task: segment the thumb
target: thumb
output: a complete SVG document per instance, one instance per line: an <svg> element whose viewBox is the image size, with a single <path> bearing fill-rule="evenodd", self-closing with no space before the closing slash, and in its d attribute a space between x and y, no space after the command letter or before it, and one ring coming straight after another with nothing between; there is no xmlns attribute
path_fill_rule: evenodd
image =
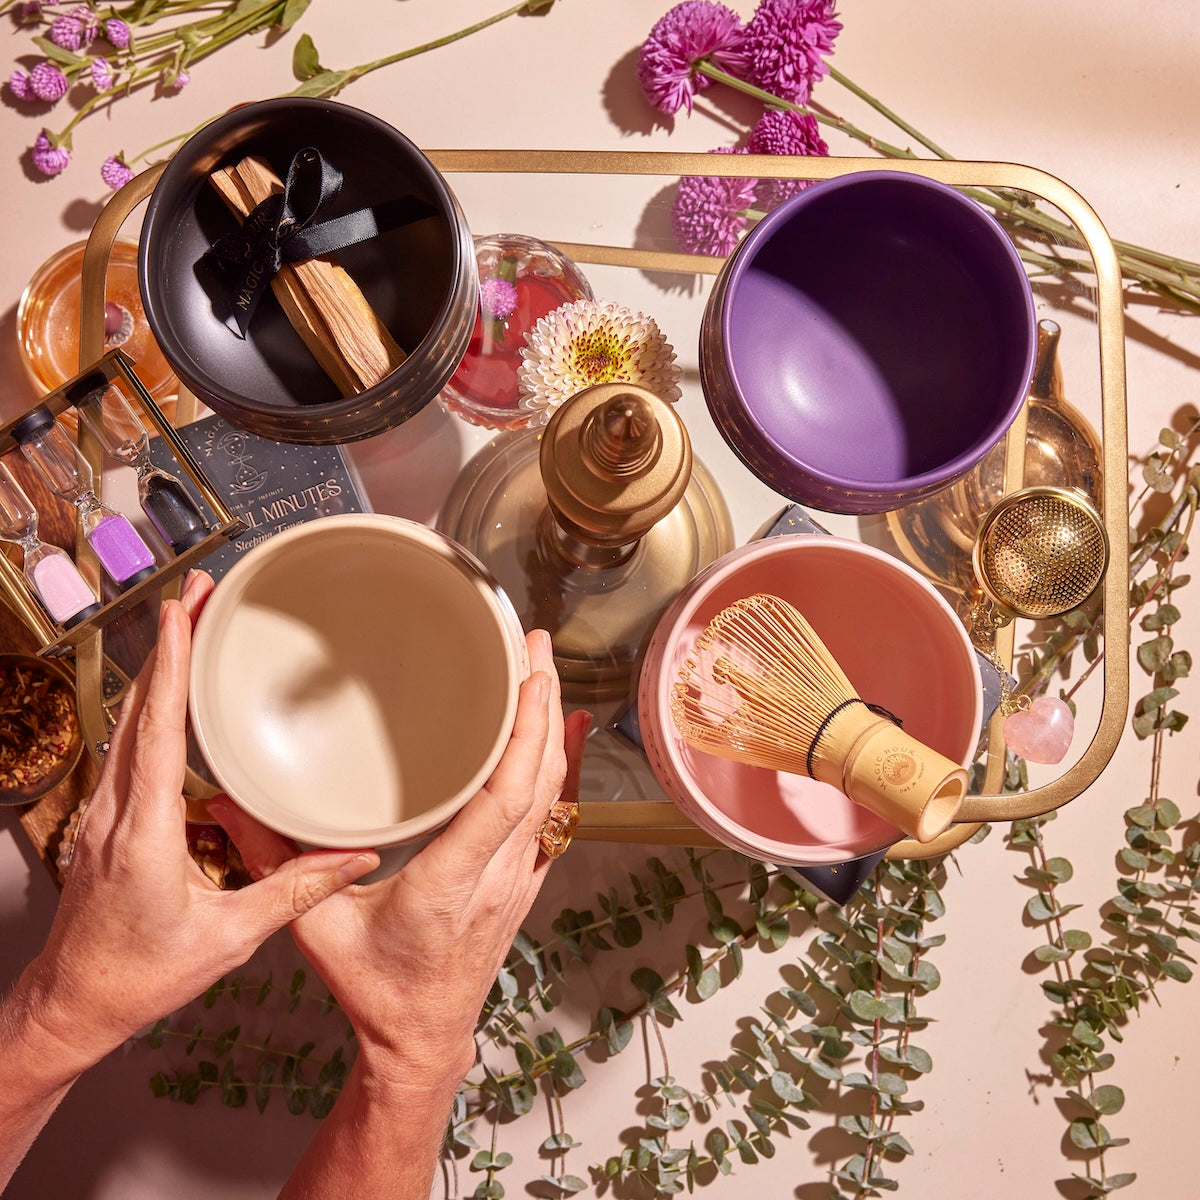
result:
<svg viewBox="0 0 1200 1200"><path fill-rule="evenodd" d="M247 932L258 942L306 913L326 899L377 867L380 859L374 851L352 850L318 850L290 859L263 877L234 894L240 918L248 927Z"/></svg>
<svg viewBox="0 0 1200 1200"><path fill-rule="evenodd" d="M208 800L208 814L223 827L236 846L248 871L256 882L238 892L264 937L301 915L337 891L379 866L379 856L372 850L322 850L299 854L296 845L259 822L222 795Z"/></svg>

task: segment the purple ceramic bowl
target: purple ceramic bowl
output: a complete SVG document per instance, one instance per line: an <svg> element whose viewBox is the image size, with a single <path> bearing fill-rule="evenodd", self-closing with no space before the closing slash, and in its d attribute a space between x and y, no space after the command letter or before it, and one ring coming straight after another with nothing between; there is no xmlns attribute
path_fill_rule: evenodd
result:
<svg viewBox="0 0 1200 1200"><path fill-rule="evenodd" d="M1006 432L1026 398L1036 354L1036 322L1030 285L1016 249L995 220L973 201L946 185L918 176L883 170L852 174L813 185L766 216L730 257L717 280L701 324L700 375L711 415L727 442L752 472L782 495L826 511L855 514L883 512L909 504L953 482L975 466Z"/></svg>

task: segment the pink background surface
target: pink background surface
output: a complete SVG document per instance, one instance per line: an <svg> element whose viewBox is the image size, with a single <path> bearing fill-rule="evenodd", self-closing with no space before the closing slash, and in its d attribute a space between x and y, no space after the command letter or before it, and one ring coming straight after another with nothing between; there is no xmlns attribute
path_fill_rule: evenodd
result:
<svg viewBox="0 0 1200 1200"><path fill-rule="evenodd" d="M1200 112L1200 19L1191 0L1165 0L1130 14L1082 0L965 5L959 0L846 3L836 61L841 70L961 157L1028 163L1062 177L1090 201L1115 237L1200 259L1195 113ZM1026 960L1043 936L1023 923L1022 859L1005 850L999 829L987 842L963 849L947 883L940 987L922 1005L936 1023L922 1037L936 1068L914 1091L926 1108L903 1124L916 1153L894 1169L903 1196L1046 1196L1073 1167L1062 1158L1066 1127L1038 1052L1048 1008ZM706 150L735 140L725 110L703 99L692 119L658 120L639 98L632 71L636 49L667 0L565 0L543 17L516 20L370 76L341 97L394 123L421 146ZM164 1059L141 1044L116 1054L74 1088L5 1195L17 1200L144 1200L166 1196L252 1200L274 1195L312 1128L276 1104L265 1115L225 1110L210 1098L193 1109L152 1100L146 1081ZM32 403L15 350L14 313L22 286L44 258L87 232L106 197L97 169L107 154L140 148L193 126L234 104L290 89L290 42L270 51L238 47L196 67L190 87L170 100L127 99L81 128L70 172L55 182L34 182L26 153L41 124L7 105L0 114L6 234L0 270L0 411L7 415ZM1197 984L1170 984L1127 1028L1116 1075L1128 1103L1111 1128L1133 1144L1110 1155L1109 1170L1137 1170L1129 1200L1191 1194L1194 1075L1200 1063ZM454 181L473 229L622 243L662 232L667 180L529 182L503 176ZM693 417L697 452L723 481L742 541L782 506L779 498L739 472L715 431L705 428L695 368L695 332L708 281L692 292L665 291L637 273L588 270L597 294L644 307L659 319L686 366L684 411ZM1179 409L1195 401L1200 317L1168 313L1139 296L1128 304L1130 452L1142 456ZM494 11L485 0L317 0L302 21L326 64L348 66L464 26ZM1053 838L1076 866L1070 892L1091 915L1113 889L1125 809L1143 796L1149 774L1148 748L1127 735L1100 781L1059 815ZM374 440L355 453L370 485L397 489L395 511L429 521L476 433L432 410L398 434ZM0 814L0 985L14 975L43 939L58 895L11 814ZM618 1151L647 1077L658 1072L657 1052L639 1043L610 1064L588 1066L589 1085L566 1101L567 1122L587 1144L570 1163L575 1172ZM756 1008L810 938L798 938L781 954L749 953L744 978L693 1010L672 1040L672 1071L690 1082L703 1062L727 1053L738 1021ZM530 924L541 929L566 905L586 907L643 862L640 848L579 843L550 881ZM796 1133L772 1162L743 1168L705 1190L714 1197L811 1196L825 1177L819 1122L811 1134ZM1098 404L1087 298L1062 290L1059 303L1038 307L1064 327L1063 364L1069 399L1093 415ZM629 953L602 956L556 1016L565 1033L606 1002L628 1002L628 972L656 962L654 938ZM1191 729L1168 748L1162 789L1187 815L1196 808L1197 761ZM541 1171L535 1152L548 1126L536 1112L506 1130L502 1147L519 1157L508 1177L511 1195ZM881 124L832 84L816 97L868 128ZM246 973L291 972L291 950L284 942L266 948ZM5 28L1 42L11 59L27 44ZM620 756L596 743L591 762L604 768ZM403 480L394 465L402 449L416 450ZM1190 613L1175 631L1182 646L1197 626ZM1197 688L1185 680L1181 708L1195 703Z"/></svg>

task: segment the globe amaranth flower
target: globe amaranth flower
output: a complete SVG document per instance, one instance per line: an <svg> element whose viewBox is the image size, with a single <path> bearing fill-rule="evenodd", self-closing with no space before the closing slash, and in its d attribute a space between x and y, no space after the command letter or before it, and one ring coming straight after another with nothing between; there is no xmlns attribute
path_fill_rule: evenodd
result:
<svg viewBox="0 0 1200 1200"><path fill-rule="evenodd" d="M21 68L16 68L11 73L8 80L8 87L14 97L22 101L27 101L35 98L31 86L29 74Z"/></svg>
<svg viewBox="0 0 1200 1200"><path fill-rule="evenodd" d="M107 186L115 190L119 189L131 180L134 176L134 172L124 161L122 155L114 155L105 159L100 169L101 178Z"/></svg>
<svg viewBox="0 0 1200 1200"><path fill-rule="evenodd" d="M694 68L697 62L707 58L716 66L730 74L741 75L747 64L741 47L746 33L740 19L731 9L715 0L684 0L664 14L653 27L639 53L637 65L637 78L648 101L665 114L674 114L682 105L691 114L694 94L711 82Z"/></svg>
<svg viewBox="0 0 1200 1200"><path fill-rule="evenodd" d="M763 113L750 135L746 145L746 153L797 156L828 156L828 146L820 136L818 123L813 116L792 111L769 109ZM810 186L812 180L796 179L774 179L762 178L757 193L758 207L769 211L785 200Z"/></svg>
<svg viewBox="0 0 1200 1200"><path fill-rule="evenodd" d="M69 15L77 21L80 26L83 44L88 44L98 36L100 29L100 17L86 4L79 4L70 10Z"/></svg>
<svg viewBox="0 0 1200 1200"><path fill-rule="evenodd" d="M110 64L106 58L98 56L91 61L90 70L92 82L98 91L104 91L112 87L115 81L115 76Z"/></svg>
<svg viewBox="0 0 1200 1200"><path fill-rule="evenodd" d="M489 278L481 281L479 291L481 309L486 316L501 319L507 318L516 310L518 299L517 290L510 281L500 278Z"/></svg>
<svg viewBox="0 0 1200 1200"><path fill-rule="evenodd" d="M584 389L601 383L626 382L644 387L668 402L680 399L679 372L674 351L653 319L613 302L584 299L561 306L540 319L528 333L518 373L519 404L522 410L532 414L531 425L544 424L562 403Z"/></svg>
<svg viewBox="0 0 1200 1200"><path fill-rule="evenodd" d="M69 13L58 16L51 24L47 33L48 39L57 46L72 51L78 51L84 43L84 27L77 17Z"/></svg>
<svg viewBox="0 0 1200 1200"><path fill-rule="evenodd" d="M58 101L67 92L69 85L66 75L55 65L47 61L36 63L29 75L29 86L32 93L37 99L52 103Z"/></svg>
<svg viewBox="0 0 1200 1200"><path fill-rule="evenodd" d="M758 180L751 177L686 176L680 180L671 215L672 229L678 246L686 253L720 256L727 255L734 249L749 220L748 210L755 208ZM739 153L728 148L719 148L711 153Z"/></svg>
<svg viewBox="0 0 1200 1200"><path fill-rule="evenodd" d="M115 49L123 50L129 47L131 40L131 32L128 24L119 18L109 18L104 21L104 36Z"/></svg>
<svg viewBox="0 0 1200 1200"><path fill-rule="evenodd" d="M829 72L824 57L832 52L834 40L843 26L835 19L834 0L762 0L745 29L744 50L748 61L746 78L764 90L791 102L803 105L808 103L813 85Z"/></svg>
<svg viewBox="0 0 1200 1200"><path fill-rule="evenodd" d="M32 149L32 162L37 171L46 177L54 177L62 173L70 163L70 151L64 147L55 144L44 130L38 136Z"/></svg>
<svg viewBox="0 0 1200 1200"><path fill-rule="evenodd" d="M178 72L171 81L169 85L172 91L177 93L183 90L187 86L190 81L190 75L184 72Z"/></svg>

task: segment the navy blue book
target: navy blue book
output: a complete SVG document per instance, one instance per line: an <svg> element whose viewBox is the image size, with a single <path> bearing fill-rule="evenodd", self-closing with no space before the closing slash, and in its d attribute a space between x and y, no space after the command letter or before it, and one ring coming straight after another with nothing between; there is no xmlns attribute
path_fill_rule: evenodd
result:
<svg viewBox="0 0 1200 1200"><path fill-rule="evenodd" d="M229 508L247 523L247 530L203 559L201 566L217 580L250 548L299 523L337 514L371 511L356 474L340 446L279 443L248 432L216 415L182 427L177 431ZM150 442L150 457L155 465L179 478L195 499L200 500L196 490L161 438Z"/></svg>

